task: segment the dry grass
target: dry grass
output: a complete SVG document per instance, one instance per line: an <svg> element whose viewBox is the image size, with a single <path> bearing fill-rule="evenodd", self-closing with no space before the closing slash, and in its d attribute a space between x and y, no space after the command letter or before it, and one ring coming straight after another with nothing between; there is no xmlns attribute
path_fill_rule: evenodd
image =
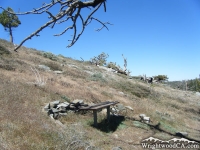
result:
<svg viewBox="0 0 200 150"><path fill-rule="evenodd" d="M122 75L118 75L108 72L84 62L77 61L70 58L59 56L56 62L42 56L42 52L22 47L18 53L14 53L4 56L0 56L0 89L0 149L4 149L8 150L17 149L23 150L30 149L38 150L43 149L82 149L85 147L92 146L101 149L111 149L114 147L119 146L126 150L133 149L143 149L135 144L139 144L141 140L147 137L152 136L158 137L164 139L170 139L171 135L152 130L143 124L129 120L119 120L115 118L111 124L107 124L105 120L106 117L104 113L98 113L99 128L97 129L92 126L92 111L85 114L78 113L69 115L59 119L65 126L59 126L46 115L42 110L43 106L50 101L56 100L67 101L65 100L83 99L87 103L97 103L109 100L117 101L126 106L130 106L134 109L133 113L129 110L127 116L139 119L139 114L143 113L151 117L154 125L160 122L161 128L173 133L179 131L184 131L188 132L190 137L200 139L199 132L200 121L199 116L199 97L192 92L179 91L160 84L148 85L136 79L131 80ZM39 64L50 65L53 70L61 70L65 73L58 75L50 71L39 70L40 76L46 78L46 84L41 86L29 84L36 81L36 77L30 67L38 69ZM0 44L10 50L14 47L6 41L0 39ZM15 68L14 70L8 68L8 66Z"/></svg>

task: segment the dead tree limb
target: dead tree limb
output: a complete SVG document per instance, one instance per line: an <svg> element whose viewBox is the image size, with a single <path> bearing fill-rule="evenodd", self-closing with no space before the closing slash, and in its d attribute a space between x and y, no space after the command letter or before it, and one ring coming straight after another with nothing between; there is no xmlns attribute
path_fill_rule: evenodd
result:
<svg viewBox="0 0 200 150"><path fill-rule="evenodd" d="M44 29L48 27L54 28L54 26L62 23L71 20L72 24L72 25L65 28L61 33L53 35L56 36L60 36L67 32L67 31L71 29L74 31L73 34L72 39L68 40L69 42L70 40L70 44L68 44L68 48L74 45L83 33L87 25L91 23L93 19L94 20L98 22L103 26L95 31L99 31L105 28L108 30L108 27L105 25L112 25L111 23L107 22L103 23L103 22L96 18L92 17L93 15L101 6L103 3L105 13L106 11L106 0L92 0L94 1L88 0L65 0L67 1L61 0L51 0L51 2L47 4L43 3L41 7L35 9L35 7L33 10L21 13L13 13L8 11L9 13L17 15L37 14L41 14L46 13L50 16L47 18L51 19L43 25L34 32L27 37L16 47L15 47L14 51L16 51L21 47L23 43L35 36L39 35L40 32ZM88 16L84 19L82 15L81 14L81 10L85 8L90 8L91 11ZM52 8L56 5L60 5L60 9L58 13L54 15L50 12L50 8ZM82 29L78 34L77 32L77 27L78 29L77 20L80 19L82 23L81 22ZM7 10L0 6L0 9L2 9L6 11Z"/></svg>

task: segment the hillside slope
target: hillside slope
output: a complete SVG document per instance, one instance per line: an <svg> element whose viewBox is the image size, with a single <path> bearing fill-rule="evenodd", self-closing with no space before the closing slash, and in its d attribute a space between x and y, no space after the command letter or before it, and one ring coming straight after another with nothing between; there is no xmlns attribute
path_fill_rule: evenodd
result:
<svg viewBox="0 0 200 150"><path fill-rule="evenodd" d="M31 149L36 150L47 149L51 150L70 149L96 149L107 150L116 147L120 147L124 150L142 149L140 144L142 140L151 136L166 140L173 138L176 132L188 132L188 139L200 140L200 97L194 93L177 90L161 84L147 84L135 79L128 79L126 76L107 71L106 69L91 65L87 62L83 62L62 56L50 56L51 54L24 47L20 48L18 53L12 52L14 46L10 43L4 40L0 40L0 113L0 149L11 150L15 149L24 150ZM93 119L93 112L81 113L68 112L67 116L61 117L56 121L51 119L43 109L46 104L55 100L66 101L72 101L76 99L80 99L89 104L107 101L118 101L125 106L133 107L133 111L122 112L121 117L112 117L111 123L107 124L104 119L106 115L102 112L98 112L98 128L92 127ZM139 121L139 114L145 114L150 117L152 121L150 126ZM157 124L162 131L152 127ZM50 67L43 69L40 65L44 65ZM63 71L59 74L54 71ZM58 120L62 123L61 125Z"/></svg>

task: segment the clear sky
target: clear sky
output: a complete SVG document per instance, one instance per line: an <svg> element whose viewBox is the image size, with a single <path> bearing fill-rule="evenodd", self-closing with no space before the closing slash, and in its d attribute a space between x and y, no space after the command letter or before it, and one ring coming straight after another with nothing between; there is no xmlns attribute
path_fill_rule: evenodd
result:
<svg viewBox="0 0 200 150"><path fill-rule="evenodd" d="M68 41L71 37L72 31L68 32L62 36L58 37L54 37L53 34L61 33L69 24L65 23L57 26L53 29L49 28L44 30L40 33L40 37L35 37L25 43L24 46L63 55L67 57L78 59L81 57L85 60L88 60L94 56L96 56L102 52L109 54L108 62L109 61L115 62L123 67L123 62L122 53L127 59L127 68L131 71L134 76L146 74L147 76L162 75L167 75L170 81L179 80L193 79L199 76L200 72L200 0L107 0L107 13L103 12L103 6L94 16L104 22L108 21L115 25L109 26L109 32L104 28L101 32L97 32L94 30L101 27L101 25L95 22L89 25L77 43L72 48L65 48L69 43ZM48 21L48 14L43 15L29 15L19 16L19 18L22 23L19 27L14 29L14 43L18 44L26 37ZM0 0L0 6L5 8L10 7L16 12L25 12L41 6L43 2L49 3L52 0L28 0ZM5 32L3 27L0 25L0 37L9 41L9 35ZM60 9L58 7L51 9L54 14ZM87 12L83 12L86 16Z"/></svg>

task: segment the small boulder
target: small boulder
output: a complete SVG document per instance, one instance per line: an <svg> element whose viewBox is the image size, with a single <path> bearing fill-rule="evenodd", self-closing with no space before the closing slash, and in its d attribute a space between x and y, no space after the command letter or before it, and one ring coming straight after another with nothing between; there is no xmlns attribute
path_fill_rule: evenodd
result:
<svg viewBox="0 0 200 150"><path fill-rule="evenodd" d="M112 148L112 150L122 150L122 148L120 147L116 147Z"/></svg>
<svg viewBox="0 0 200 150"><path fill-rule="evenodd" d="M146 117L146 115L144 114L140 114L139 117L142 118Z"/></svg>
<svg viewBox="0 0 200 150"><path fill-rule="evenodd" d="M53 116L54 119L58 119L59 115L59 113L54 113Z"/></svg>
<svg viewBox="0 0 200 150"><path fill-rule="evenodd" d="M61 107L65 107L65 108L69 106L69 103L61 103L57 105L57 109L59 109Z"/></svg>
<svg viewBox="0 0 200 150"><path fill-rule="evenodd" d="M176 135L182 137L188 136L188 133L186 132L176 132Z"/></svg>
<svg viewBox="0 0 200 150"><path fill-rule="evenodd" d="M117 92L121 95L124 95L124 93L122 92Z"/></svg>
<svg viewBox="0 0 200 150"><path fill-rule="evenodd" d="M53 113L59 113L60 111L60 110L53 108L51 109Z"/></svg>
<svg viewBox="0 0 200 150"><path fill-rule="evenodd" d="M54 120L53 114L48 115L50 116L50 118Z"/></svg>
<svg viewBox="0 0 200 150"><path fill-rule="evenodd" d="M60 106L58 110L60 111L58 112L65 113L67 110L67 108L62 106L61 107Z"/></svg>
<svg viewBox="0 0 200 150"><path fill-rule="evenodd" d="M129 106L125 106L125 108L130 110L133 111L133 108Z"/></svg>
<svg viewBox="0 0 200 150"><path fill-rule="evenodd" d="M50 109L50 105L49 102L46 106L45 104L44 111L48 111Z"/></svg>
<svg viewBox="0 0 200 150"><path fill-rule="evenodd" d="M121 111L125 109L124 105L122 104L117 104L116 107L119 111Z"/></svg>
<svg viewBox="0 0 200 150"><path fill-rule="evenodd" d="M199 96L200 96L200 92L196 92L196 95Z"/></svg>
<svg viewBox="0 0 200 150"><path fill-rule="evenodd" d="M150 123L150 117L143 117L143 121L146 123Z"/></svg>
<svg viewBox="0 0 200 150"><path fill-rule="evenodd" d="M56 108L57 106L60 102L59 100L55 100L57 101L50 102L50 108Z"/></svg>
<svg viewBox="0 0 200 150"><path fill-rule="evenodd" d="M60 71L54 71L55 74L62 74L64 72Z"/></svg>
<svg viewBox="0 0 200 150"><path fill-rule="evenodd" d="M61 113L60 111L59 115L62 116L67 116L67 113Z"/></svg>
<svg viewBox="0 0 200 150"><path fill-rule="evenodd" d="M45 70L46 71L50 71L50 67L43 65L38 65L39 68Z"/></svg>

